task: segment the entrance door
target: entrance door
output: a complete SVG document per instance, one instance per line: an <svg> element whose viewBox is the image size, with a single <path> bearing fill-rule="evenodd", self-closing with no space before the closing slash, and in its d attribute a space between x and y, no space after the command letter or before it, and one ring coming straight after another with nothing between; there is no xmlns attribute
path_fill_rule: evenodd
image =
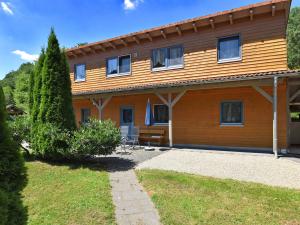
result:
<svg viewBox="0 0 300 225"><path fill-rule="evenodd" d="M121 107L120 118L120 125L123 126L125 125L130 126L132 127L134 124L134 111L133 107L129 106L123 106L125 107Z"/></svg>

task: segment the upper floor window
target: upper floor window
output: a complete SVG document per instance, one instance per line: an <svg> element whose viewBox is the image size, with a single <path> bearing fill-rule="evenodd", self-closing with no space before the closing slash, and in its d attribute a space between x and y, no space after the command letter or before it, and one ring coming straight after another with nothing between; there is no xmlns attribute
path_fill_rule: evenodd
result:
<svg viewBox="0 0 300 225"><path fill-rule="evenodd" d="M107 77L118 75L125 75L130 73L131 69L131 56L129 55L124 55L126 56L115 57L107 59L106 67L106 71Z"/></svg>
<svg viewBox="0 0 300 225"><path fill-rule="evenodd" d="M240 101L230 101L228 102L222 102L221 105L221 124L224 125L241 125L243 122L243 103Z"/></svg>
<svg viewBox="0 0 300 225"><path fill-rule="evenodd" d="M85 81L86 77L86 69L85 64L76 64L75 67L75 81Z"/></svg>
<svg viewBox="0 0 300 225"><path fill-rule="evenodd" d="M240 36L236 35L238 36L234 36L222 38L221 37L218 41L218 60L219 62L223 62L239 60L241 59L241 51L240 40Z"/></svg>
<svg viewBox="0 0 300 225"><path fill-rule="evenodd" d="M152 70L158 70L171 68L175 68L182 67L183 65L183 50L182 46L174 46L172 47L156 49L152 50Z"/></svg>

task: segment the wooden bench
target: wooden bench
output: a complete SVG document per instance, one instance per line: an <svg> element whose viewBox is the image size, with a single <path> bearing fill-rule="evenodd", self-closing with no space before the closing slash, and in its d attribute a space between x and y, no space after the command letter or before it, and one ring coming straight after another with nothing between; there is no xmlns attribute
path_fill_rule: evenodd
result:
<svg viewBox="0 0 300 225"><path fill-rule="evenodd" d="M150 143L152 142L159 143L159 145L162 145L164 138L165 131L161 129L140 129L139 136L140 143L141 142L145 143L150 142Z"/></svg>

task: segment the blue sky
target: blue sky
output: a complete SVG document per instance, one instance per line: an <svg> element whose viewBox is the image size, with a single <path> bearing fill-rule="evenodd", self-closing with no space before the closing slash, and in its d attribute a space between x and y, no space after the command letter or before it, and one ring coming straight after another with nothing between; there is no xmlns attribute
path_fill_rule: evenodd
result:
<svg viewBox="0 0 300 225"><path fill-rule="evenodd" d="M61 46L70 47L82 42L92 42L132 32L181 20L254 3L262 0L245 0L241 1L233 0L127 0L39 0L0 0L0 80L8 72L15 69L24 62L32 60L37 57L42 46L46 44L48 35L52 26L53 26L60 42ZM300 6L300 0L293 0L293 6Z"/></svg>

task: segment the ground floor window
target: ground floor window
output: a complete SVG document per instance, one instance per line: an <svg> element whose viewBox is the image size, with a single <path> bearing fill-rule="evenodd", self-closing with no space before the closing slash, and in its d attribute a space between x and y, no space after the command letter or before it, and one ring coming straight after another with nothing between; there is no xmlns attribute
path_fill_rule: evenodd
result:
<svg viewBox="0 0 300 225"><path fill-rule="evenodd" d="M240 101L229 101L227 102L222 102L221 105L221 124L230 125L236 125L243 124L243 103Z"/></svg>
<svg viewBox="0 0 300 225"><path fill-rule="evenodd" d="M168 116L169 110L167 105L160 104L156 104L155 106L154 104L154 124L167 124L169 120L169 114Z"/></svg>
<svg viewBox="0 0 300 225"><path fill-rule="evenodd" d="M121 125L133 125L134 117L133 119L134 115L134 112L132 107L128 106L129 107L122 107L121 110L121 117L120 119Z"/></svg>
<svg viewBox="0 0 300 225"><path fill-rule="evenodd" d="M90 113L91 115L90 110L89 108L84 108L82 109L81 110L81 123L84 124L88 122L90 118Z"/></svg>

